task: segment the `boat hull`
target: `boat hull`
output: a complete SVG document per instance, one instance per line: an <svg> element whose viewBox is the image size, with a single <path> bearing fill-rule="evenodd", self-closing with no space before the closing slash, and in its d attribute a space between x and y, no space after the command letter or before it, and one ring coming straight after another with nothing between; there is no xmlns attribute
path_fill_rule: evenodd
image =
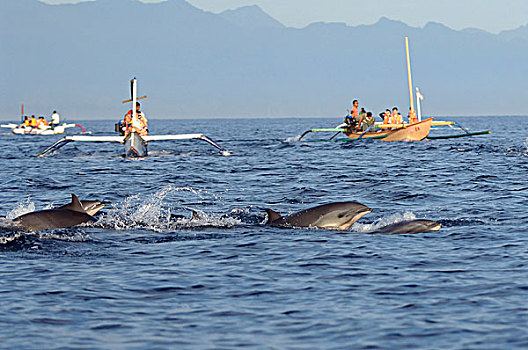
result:
<svg viewBox="0 0 528 350"><path fill-rule="evenodd" d="M147 143L139 134L135 133L131 133L126 136L124 140L125 150L125 157L130 158L140 157L144 157L148 155L147 147Z"/></svg>
<svg viewBox="0 0 528 350"><path fill-rule="evenodd" d="M54 129L48 126L36 128L32 127L18 127L12 128L12 133L20 135L50 135L63 134L66 128L71 128L76 126L76 124L69 124L63 123L65 124L55 126Z"/></svg>
<svg viewBox="0 0 528 350"><path fill-rule="evenodd" d="M383 141L420 141L426 138L430 131L433 118L429 118L420 122L410 124L394 129L377 131L377 132L362 132L345 133L350 139L380 139Z"/></svg>

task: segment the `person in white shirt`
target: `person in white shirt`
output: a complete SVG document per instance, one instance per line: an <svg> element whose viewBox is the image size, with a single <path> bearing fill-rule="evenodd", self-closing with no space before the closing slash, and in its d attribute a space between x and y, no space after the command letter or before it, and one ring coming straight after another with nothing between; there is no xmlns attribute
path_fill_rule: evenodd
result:
<svg viewBox="0 0 528 350"><path fill-rule="evenodd" d="M53 111L52 115L51 116L51 120L50 125L52 128L52 129L60 124L60 115L56 112L58 111Z"/></svg>

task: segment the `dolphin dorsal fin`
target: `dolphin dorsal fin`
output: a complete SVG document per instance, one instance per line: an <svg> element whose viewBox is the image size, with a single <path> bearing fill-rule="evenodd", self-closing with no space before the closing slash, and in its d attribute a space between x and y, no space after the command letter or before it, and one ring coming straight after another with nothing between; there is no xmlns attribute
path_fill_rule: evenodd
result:
<svg viewBox="0 0 528 350"><path fill-rule="evenodd" d="M271 209L265 209L265 210L268 215L268 219L266 223L267 224L268 224L274 221L281 219L283 217L278 213L276 212Z"/></svg>
<svg viewBox="0 0 528 350"><path fill-rule="evenodd" d="M192 210L192 213L191 220L200 220L201 218L201 217L196 211Z"/></svg>
<svg viewBox="0 0 528 350"><path fill-rule="evenodd" d="M70 210L78 212L86 213L86 212L81 202L76 195L72 193L72 201L69 207L67 208Z"/></svg>

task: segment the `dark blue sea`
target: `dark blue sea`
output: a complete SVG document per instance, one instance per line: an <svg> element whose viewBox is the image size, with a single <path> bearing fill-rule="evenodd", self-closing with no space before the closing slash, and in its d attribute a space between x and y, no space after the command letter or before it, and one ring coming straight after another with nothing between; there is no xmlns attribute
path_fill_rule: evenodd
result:
<svg viewBox="0 0 528 350"><path fill-rule="evenodd" d="M35 156L62 136L0 135L0 215L4 224L27 211L46 209L70 202L71 192L86 200L101 200L109 203L97 216L97 222L76 228L24 233L4 229L0 237L0 349L526 349L528 339L528 117L459 117L454 119L473 131L492 129L490 135L416 142L382 142L374 139L355 142L320 142L333 134L310 133L301 142L295 141L306 129L331 127L341 123L341 118L226 119L208 120L150 120L151 134L202 132L233 153L225 158L204 141L161 141L149 143L149 158L125 160L121 144L97 143L71 143L43 159ZM355 200L374 209L346 231L273 228L265 225L265 207L286 214L324 203ZM377 227L414 217L442 222L441 231L409 235L376 235L366 233ZM112 135L114 121L77 121L95 135ZM193 210L199 213L201 218L190 218Z"/></svg>

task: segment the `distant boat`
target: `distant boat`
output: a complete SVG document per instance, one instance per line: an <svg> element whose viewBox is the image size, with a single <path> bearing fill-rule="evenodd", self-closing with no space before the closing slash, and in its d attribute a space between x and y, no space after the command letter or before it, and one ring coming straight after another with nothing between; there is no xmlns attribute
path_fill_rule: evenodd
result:
<svg viewBox="0 0 528 350"><path fill-rule="evenodd" d="M81 129L84 134L86 131L81 125L72 123L65 123L58 125L52 128L50 125L37 127L22 126L12 123L0 125L0 127L5 128L9 128L13 134L22 135L51 135L64 134L66 129L76 127L82 128Z"/></svg>

